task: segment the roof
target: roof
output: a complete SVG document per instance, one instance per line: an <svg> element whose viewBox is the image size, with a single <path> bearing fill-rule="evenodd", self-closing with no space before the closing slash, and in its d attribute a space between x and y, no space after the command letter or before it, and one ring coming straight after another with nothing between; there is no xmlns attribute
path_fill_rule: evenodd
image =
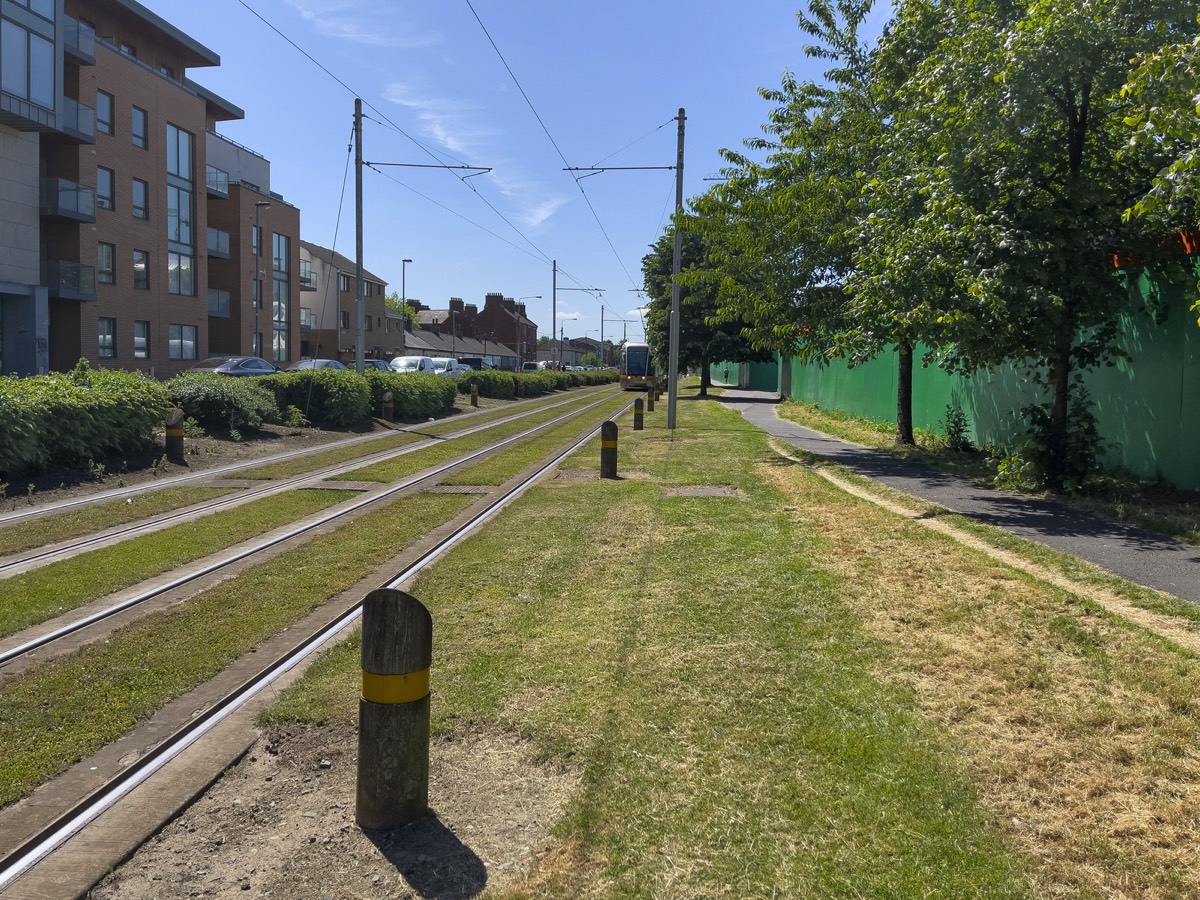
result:
<svg viewBox="0 0 1200 900"><path fill-rule="evenodd" d="M136 0L93 0L99 7L131 14L139 18L162 33L165 43L171 44L173 52L178 52L187 67L220 66L219 55L148 9Z"/></svg>
<svg viewBox="0 0 1200 900"><path fill-rule="evenodd" d="M301 239L300 243L302 248L318 259L342 273L354 276L357 268L356 263L341 254L331 250ZM373 274L363 267L363 279L386 285L386 281Z"/></svg>

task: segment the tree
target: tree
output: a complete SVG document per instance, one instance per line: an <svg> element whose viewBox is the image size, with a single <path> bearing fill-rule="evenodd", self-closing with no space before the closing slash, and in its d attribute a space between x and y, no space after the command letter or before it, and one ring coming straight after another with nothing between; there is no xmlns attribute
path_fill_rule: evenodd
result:
<svg viewBox="0 0 1200 900"><path fill-rule="evenodd" d="M406 321L406 327L409 327L416 322L418 315L418 309L415 303L407 300L402 301L397 292L393 292L385 296L385 304L388 309L394 312L400 313Z"/></svg>
<svg viewBox="0 0 1200 900"><path fill-rule="evenodd" d="M773 357L768 350L755 347L743 333L744 323L716 318L716 294L710 279L698 278L681 284L678 363L681 368L697 366L701 374L700 394L705 397L711 383L709 365L720 360L741 362L770 361ZM671 225L658 239L642 262L645 289L649 299L646 321L647 340L651 346L660 372L667 369L672 298L675 225ZM705 245L699 234L686 227L682 233L681 254L681 270L694 273L707 271L708 259Z"/></svg>
<svg viewBox="0 0 1200 900"><path fill-rule="evenodd" d="M1035 380L1045 377L1050 403L1030 412L1044 452L1043 467L1049 484L1061 488L1071 477L1071 399L1078 372L1112 360L1119 352L1115 342L1119 315L1129 307L1128 284L1114 265L1114 257L1155 265L1162 260L1160 229L1135 226L1123 218L1131 188L1148 184L1163 165L1162 146L1148 142L1130 151L1121 89L1137 57L1160 48L1167 36L1196 33L1195 8L1180 0L1047 0L1017 5L1001 0L907 0L899 5L892 41L933 48L902 84L900 114L890 150L904 161L906 186L900 191L895 172L872 212L885 218L903 192L920 197L919 209L902 227L875 231L882 261L900 272L937 273L936 285L948 298L937 318L940 344L964 369L1010 361L1028 365Z"/></svg>

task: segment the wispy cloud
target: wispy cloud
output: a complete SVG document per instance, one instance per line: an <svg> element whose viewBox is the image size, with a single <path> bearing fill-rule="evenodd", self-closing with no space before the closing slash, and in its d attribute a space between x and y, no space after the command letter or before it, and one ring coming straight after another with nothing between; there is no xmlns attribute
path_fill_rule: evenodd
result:
<svg viewBox="0 0 1200 900"><path fill-rule="evenodd" d="M495 156L501 133L498 129L481 124L481 117L487 112L476 104L422 94L410 84L394 82L385 87L383 94L385 99L409 110L418 122L422 137L469 164L491 166L489 178L515 210L514 216L523 228L537 229L568 201L566 196L546 189L540 181L522 176L506 165L504 160Z"/></svg>
<svg viewBox="0 0 1200 900"><path fill-rule="evenodd" d="M649 311L647 307L639 307L625 313L626 316L644 317Z"/></svg>
<svg viewBox="0 0 1200 900"><path fill-rule="evenodd" d="M440 44L444 42L440 35L405 32L403 20L396 16L394 9L382 8L380 3L361 0L284 0L293 8L324 37L370 46L409 49Z"/></svg>

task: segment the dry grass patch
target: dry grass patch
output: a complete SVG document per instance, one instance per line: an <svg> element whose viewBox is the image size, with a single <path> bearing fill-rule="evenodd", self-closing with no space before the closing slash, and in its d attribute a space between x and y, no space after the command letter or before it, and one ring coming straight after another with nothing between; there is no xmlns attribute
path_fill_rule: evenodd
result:
<svg viewBox="0 0 1200 900"><path fill-rule="evenodd" d="M1051 896L1160 897L1200 895L1200 871L1195 862L1195 833L1199 825L1200 735L1193 698L1200 692L1200 666L1192 655L1108 613L1089 598L1047 584L899 517L881 527L880 512L856 499L833 494L802 467L761 466L759 471L795 500L804 517L832 541L834 571L851 589L845 598L870 632L888 645L895 658L886 676L911 688L923 709L956 735L983 802L1008 841L1037 863L1038 892Z"/></svg>

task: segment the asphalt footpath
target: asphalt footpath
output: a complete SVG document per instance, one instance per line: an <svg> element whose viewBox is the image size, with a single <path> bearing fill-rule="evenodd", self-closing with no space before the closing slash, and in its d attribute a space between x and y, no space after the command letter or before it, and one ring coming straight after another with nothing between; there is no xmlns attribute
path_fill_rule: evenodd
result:
<svg viewBox="0 0 1200 900"><path fill-rule="evenodd" d="M1075 556L1127 580L1200 604L1200 548L1131 527L1112 523L1056 502L1001 492L886 453L848 443L777 417L777 394L728 388L716 399L740 411L746 420L777 438L800 449L828 459L900 491L938 505L950 511Z"/></svg>

